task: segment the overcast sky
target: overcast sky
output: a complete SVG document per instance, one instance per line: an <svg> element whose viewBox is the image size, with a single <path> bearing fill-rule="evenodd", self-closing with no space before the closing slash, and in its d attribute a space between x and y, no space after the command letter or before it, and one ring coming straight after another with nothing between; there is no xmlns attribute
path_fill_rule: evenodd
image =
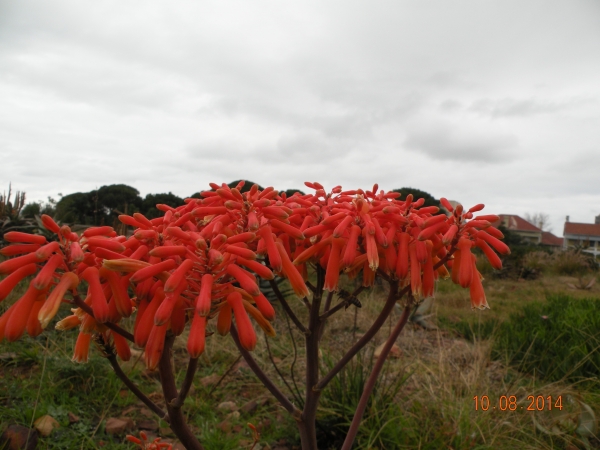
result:
<svg viewBox="0 0 600 450"><path fill-rule="evenodd" d="M561 236L566 214L574 221L591 223L600 212L600 4L597 0L529 1L284 1L46 1L0 0L0 191L10 183L33 200L97 188L105 184L124 183L135 187L143 194L170 191L184 197L207 187L208 182L228 182L243 178L282 189L301 188L306 180L353 188L370 188L376 181L384 190L410 186L469 205L484 202L488 213L549 213L554 233Z"/></svg>

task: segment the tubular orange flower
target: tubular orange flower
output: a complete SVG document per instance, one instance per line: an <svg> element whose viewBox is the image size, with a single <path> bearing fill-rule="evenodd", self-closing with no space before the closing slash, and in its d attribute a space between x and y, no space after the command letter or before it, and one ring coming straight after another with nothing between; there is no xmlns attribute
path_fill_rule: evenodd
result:
<svg viewBox="0 0 600 450"><path fill-rule="evenodd" d="M170 274L166 273L163 275L163 272L170 270L176 267L177 265L175 261L171 259L166 260L155 264L147 265L143 269L138 269L134 275L129 279L136 284L140 282L155 276L165 281ZM106 268L106 260L104 264Z"/></svg>
<svg viewBox="0 0 600 450"><path fill-rule="evenodd" d="M237 325L240 344L247 350L252 351L257 343L256 335L242 302L242 296L237 292L232 292L227 297L227 303L231 306Z"/></svg>
<svg viewBox="0 0 600 450"><path fill-rule="evenodd" d="M52 281L53 276L55 271L58 267L63 261L63 257L59 255L55 254L47 261L45 265L42 269L32 281L33 285L36 289L41 290L47 287Z"/></svg>
<svg viewBox="0 0 600 450"><path fill-rule="evenodd" d="M108 260L116 260L125 259L126 255L125 254L117 253L108 249L99 247L95 247L93 251L96 257L101 259Z"/></svg>
<svg viewBox="0 0 600 450"><path fill-rule="evenodd" d="M56 323L55 328L56 330L63 331L72 329L77 327L82 323L77 315L73 314L73 315L68 316Z"/></svg>
<svg viewBox="0 0 600 450"><path fill-rule="evenodd" d="M441 199L440 197L440 202L445 209L449 212L453 212L453 208L454 209L450 203L446 198L442 197Z"/></svg>
<svg viewBox="0 0 600 450"><path fill-rule="evenodd" d="M60 245L57 241L53 241L48 244L42 246L35 251L37 257L44 260L49 258L54 253L61 253L60 249Z"/></svg>
<svg viewBox="0 0 600 450"><path fill-rule="evenodd" d="M334 238L327 264L324 286L324 289L330 291L336 291L338 288L338 284L340 269L340 255L342 248L346 241L342 238Z"/></svg>
<svg viewBox="0 0 600 450"><path fill-rule="evenodd" d="M260 223L258 219L257 215L255 211L250 211L248 214L248 229L252 231L256 231L259 229Z"/></svg>
<svg viewBox="0 0 600 450"><path fill-rule="evenodd" d="M134 218L132 216L126 215L119 215L118 218L121 223L131 226L135 228L140 228L144 229L148 227L147 226L139 222Z"/></svg>
<svg viewBox="0 0 600 450"><path fill-rule="evenodd" d="M375 272L379 266L379 258L376 240L375 239L375 233L371 234L368 230L364 235L366 247L367 258L369 262L369 266L371 270Z"/></svg>
<svg viewBox="0 0 600 450"><path fill-rule="evenodd" d="M100 269L99 274L108 281L113 297L118 314L123 317L129 317L132 313L132 307L130 298L127 291L127 286L116 273L103 267Z"/></svg>
<svg viewBox="0 0 600 450"><path fill-rule="evenodd" d="M60 228L58 224L49 216L45 214L42 214L41 219L42 223L46 229L47 229L52 232L58 234L60 230Z"/></svg>
<svg viewBox="0 0 600 450"><path fill-rule="evenodd" d="M440 221L436 222L429 226L425 228L420 232L418 236L418 240L424 241L430 239L436 233L446 227L445 216L442 215L434 216L435 217L442 217L444 221Z"/></svg>
<svg viewBox="0 0 600 450"><path fill-rule="evenodd" d="M148 370L155 370L158 365L164 349L165 339L166 333L168 329L168 324L158 326L156 325L153 326L149 336L145 351L145 363Z"/></svg>
<svg viewBox="0 0 600 450"><path fill-rule="evenodd" d="M411 286L412 294L417 297L420 297L422 293L421 268L420 262L417 256L416 242L420 242L421 241L410 242L408 249L410 264L410 274Z"/></svg>
<svg viewBox="0 0 600 450"><path fill-rule="evenodd" d="M8 242L15 242L37 244L42 245L46 243L47 241L45 237L41 235L34 235L26 233L14 231L10 231L3 235L3 239Z"/></svg>
<svg viewBox="0 0 600 450"><path fill-rule="evenodd" d="M210 313L212 302L211 298L213 282L214 280L212 274L203 274L201 281L201 286L199 294L197 298L196 305L196 309L197 313L201 316L206 316Z"/></svg>
<svg viewBox="0 0 600 450"><path fill-rule="evenodd" d="M371 269L368 263L369 262L365 262L363 268L363 281L362 285L365 287L373 286L375 280L376 272Z"/></svg>
<svg viewBox="0 0 600 450"><path fill-rule="evenodd" d="M272 219L270 222L271 226L284 232L295 239L301 240L305 239L304 233L297 228L293 226L276 219Z"/></svg>
<svg viewBox="0 0 600 450"><path fill-rule="evenodd" d="M273 320L275 316L275 311L273 307L266 297L261 292L258 296L253 296L254 303L255 302L258 309L262 315L268 320Z"/></svg>
<svg viewBox="0 0 600 450"><path fill-rule="evenodd" d="M72 360L73 362L82 363L88 363L89 349L92 335L84 332L80 332L77 339L75 346L74 353Z"/></svg>
<svg viewBox="0 0 600 450"><path fill-rule="evenodd" d="M78 263L84 260L84 255L83 251L79 242L72 242L70 246L70 257L71 261Z"/></svg>
<svg viewBox="0 0 600 450"><path fill-rule="evenodd" d="M281 272L282 268L282 257L278 251L272 234L270 226L265 226L258 229L258 235L262 238L264 242L266 247L270 265L276 272Z"/></svg>
<svg viewBox="0 0 600 450"><path fill-rule="evenodd" d="M489 226L491 227L487 227L485 231L486 232L491 235L497 239L503 239L504 237L503 233L499 230L493 226Z"/></svg>
<svg viewBox="0 0 600 450"><path fill-rule="evenodd" d="M231 326L232 312L231 306L227 303L224 303L221 307L218 314L217 323L217 330L220 335L224 336L228 334Z"/></svg>
<svg viewBox="0 0 600 450"><path fill-rule="evenodd" d="M158 238L158 234L155 230L151 229L147 230L139 230L134 233L134 237L139 240L151 240L156 239Z"/></svg>
<svg viewBox="0 0 600 450"><path fill-rule="evenodd" d="M79 278L73 272L67 272L62 275L60 280L46 300L39 311L37 316L42 328L46 328L48 324L57 313L61 302L64 296L69 289L74 290L79 283Z"/></svg>
<svg viewBox="0 0 600 450"><path fill-rule="evenodd" d="M346 215L342 221L337 225L333 232L333 236L334 238L338 238L342 236L348 227L352 222L354 219L354 217L350 215Z"/></svg>
<svg viewBox="0 0 600 450"><path fill-rule="evenodd" d="M160 285L156 290L151 301L145 309L138 324L135 328L134 333L134 341L137 346L141 347L145 347L154 324L154 317L158 308L166 296L163 289Z"/></svg>
<svg viewBox="0 0 600 450"><path fill-rule="evenodd" d="M234 278L239 283L241 287L253 296L257 296L260 294L260 290L253 276L249 276L249 274L235 264L231 264L226 267L226 272Z"/></svg>
<svg viewBox="0 0 600 450"><path fill-rule="evenodd" d="M227 242L229 244L233 244L242 242L247 243L255 240L257 235L253 232L244 232L239 234L228 237Z"/></svg>
<svg viewBox="0 0 600 450"><path fill-rule="evenodd" d="M272 271L267 267L259 262L245 259L241 257L237 257L236 262L240 265L245 267L254 272L261 278L266 280L270 280L274 279L274 275Z"/></svg>
<svg viewBox="0 0 600 450"><path fill-rule="evenodd" d="M425 263L428 257L427 247L424 241L416 240L414 242L416 253L417 258L420 263L423 264Z"/></svg>
<svg viewBox="0 0 600 450"><path fill-rule="evenodd" d="M104 260L102 266L109 270L129 273L138 271L145 268L149 267L151 264L147 262L135 259L129 258L122 258L124 259Z"/></svg>
<svg viewBox="0 0 600 450"><path fill-rule="evenodd" d="M424 297L429 297L433 296L434 292L435 282L435 276L433 266L433 261L431 255L431 250L433 246L430 240L426 242L428 249L429 256L423 266L423 278L422 282L423 294Z"/></svg>
<svg viewBox="0 0 600 450"><path fill-rule="evenodd" d="M471 255L472 259L471 265L473 272L472 277L472 281L470 287L471 308L477 308L481 310L489 308L481 280L480 274L476 268L476 259L475 255Z"/></svg>
<svg viewBox="0 0 600 450"><path fill-rule="evenodd" d="M486 242L479 238L475 240L475 245L482 250L485 255L494 269L498 270L502 269L502 262L498 256L491 248Z"/></svg>
<svg viewBox="0 0 600 450"><path fill-rule="evenodd" d="M32 253L16 257L5 261L0 264L0 274L9 274L15 271L20 268L30 264L40 262L44 260L44 258L37 257L36 253Z"/></svg>
<svg viewBox="0 0 600 450"><path fill-rule="evenodd" d="M131 351L127 341L124 337L119 334L115 332L111 331L111 333L117 354L122 361L128 361L131 357Z"/></svg>
<svg viewBox="0 0 600 450"><path fill-rule="evenodd" d="M202 316L195 312L193 318L187 342L187 348L189 355L193 358L197 358L204 352L205 346L206 323L207 319L205 316Z"/></svg>
<svg viewBox="0 0 600 450"><path fill-rule="evenodd" d="M373 218L372 223L375 230L375 236L376 242L382 247L387 249L388 245L387 239L383 231L377 218Z"/></svg>
<svg viewBox="0 0 600 450"><path fill-rule="evenodd" d="M233 245L227 245L224 250L224 251L241 257L247 260L255 260L256 258L256 253L249 249Z"/></svg>
<svg viewBox="0 0 600 450"><path fill-rule="evenodd" d="M187 316L184 303L180 297L174 308L171 316L170 329L175 336L178 336L182 334L185 328Z"/></svg>
<svg viewBox="0 0 600 450"><path fill-rule="evenodd" d="M491 227L484 231L482 230L477 232L477 237L483 240L490 245L497 251L501 254L510 254L510 250L507 245L485 231L491 230Z"/></svg>
<svg viewBox="0 0 600 450"><path fill-rule="evenodd" d="M27 322L26 329L29 336L35 337L42 333L43 329L37 317L40 309L44 303L45 293L41 292L43 293L39 294L31 309Z"/></svg>
<svg viewBox="0 0 600 450"><path fill-rule="evenodd" d="M350 231L348 239L344 253L342 259L342 267L348 267L353 263L356 258L358 238L361 232L360 227L356 225L352 225Z"/></svg>
<svg viewBox="0 0 600 450"><path fill-rule="evenodd" d="M82 233L84 237L105 236L109 236L114 233L114 229L112 227L108 226L101 226L99 227L92 227L88 228Z"/></svg>
<svg viewBox="0 0 600 450"><path fill-rule="evenodd" d="M472 242L468 238L461 237L458 242L457 247L460 251L460 259L459 280L459 284L464 288L468 287L471 283L472 279L472 274L473 270L472 266L471 249Z"/></svg>
<svg viewBox="0 0 600 450"><path fill-rule="evenodd" d="M450 226L450 227L443 236L442 241L444 245L448 245L452 242L456 235L458 231L458 226L454 224Z"/></svg>
<svg viewBox="0 0 600 450"><path fill-rule="evenodd" d="M88 295L90 295L92 300L92 308L94 313L94 317L97 322L102 323L106 322L109 318L109 310L107 300L103 291L100 281L98 269L94 267L89 267L81 274L81 278L88 282Z"/></svg>
<svg viewBox="0 0 600 450"><path fill-rule="evenodd" d="M0 301L4 300L10 293L14 289L16 285L26 277L33 274L38 270L35 264L29 264L19 268L13 272L0 282Z"/></svg>
<svg viewBox="0 0 600 450"><path fill-rule="evenodd" d="M35 251L40 248L40 244L12 244L1 249L0 254L4 256L13 256L23 254L31 253Z"/></svg>
<svg viewBox="0 0 600 450"><path fill-rule="evenodd" d="M211 248L208 252L209 262L208 260L208 265L212 267L221 264L223 261L223 254L217 250Z"/></svg>
<svg viewBox="0 0 600 450"><path fill-rule="evenodd" d="M151 228L154 226L152 222L146 218L143 214L139 213L134 213L133 215L134 219L143 225L149 228Z"/></svg>
<svg viewBox="0 0 600 450"><path fill-rule="evenodd" d="M162 325L168 322L171 317L176 306L180 298L181 293L187 288L187 283L184 279L182 281L175 291L169 293L165 293L165 297L156 311L154 318L154 325Z"/></svg>
<svg viewBox="0 0 600 450"><path fill-rule="evenodd" d="M174 292L180 284L185 278L188 272L192 269L193 265L193 261L188 259L183 261L179 266L170 276L167 280L164 285L164 289L165 293Z"/></svg>
<svg viewBox="0 0 600 450"><path fill-rule="evenodd" d="M265 333L270 337L274 337L276 334L275 330L270 323L257 308L256 308L250 303L247 300L243 299L243 303L244 307L248 313L257 323Z"/></svg>
<svg viewBox="0 0 600 450"><path fill-rule="evenodd" d="M294 259L293 264L295 265L299 265L309 260L314 256L318 254L326 247L331 244L334 237L330 236L310 246L303 251Z"/></svg>
<svg viewBox="0 0 600 450"><path fill-rule="evenodd" d="M24 332L30 312L40 292L31 285L30 286L22 297L16 302L5 329L4 334L8 341L12 342L18 339Z"/></svg>
<svg viewBox="0 0 600 450"><path fill-rule="evenodd" d="M309 294L308 289L305 284L301 274L298 271L296 267L291 261L281 242L277 240L276 245L276 249L281 257L282 270L288 279L296 295L303 297L307 297Z"/></svg>
<svg viewBox="0 0 600 450"><path fill-rule="evenodd" d="M92 236L87 241L87 245L91 248L104 248L111 251L118 253L122 253L125 249L123 245L117 241L107 238L99 236Z"/></svg>
<svg viewBox="0 0 600 450"><path fill-rule="evenodd" d="M156 247L149 252L149 256L154 256L162 258L167 258L173 256L183 256L187 253L187 248L183 246L175 245L164 245L166 246Z"/></svg>
<svg viewBox="0 0 600 450"><path fill-rule="evenodd" d="M454 252L453 257L454 258L447 262L451 268L451 279L454 284L459 284L459 276L461 261L461 253L459 249L458 249ZM449 264L452 263L451 265Z"/></svg>

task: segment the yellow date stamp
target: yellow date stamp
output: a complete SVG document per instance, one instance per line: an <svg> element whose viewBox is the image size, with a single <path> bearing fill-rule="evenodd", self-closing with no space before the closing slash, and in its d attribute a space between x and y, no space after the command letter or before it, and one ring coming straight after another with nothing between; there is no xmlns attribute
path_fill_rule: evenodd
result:
<svg viewBox="0 0 600 450"><path fill-rule="evenodd" d="M513 395L501 395L496 400L492 399L487 395L473 396L474 405L475 411L486 411L490 410L509 411L515 411L519 410L528 411L550 411L554 409L562 410L562 395L555 396L531 395L527 396L526 400L518 401L517 396Z"/></svg>

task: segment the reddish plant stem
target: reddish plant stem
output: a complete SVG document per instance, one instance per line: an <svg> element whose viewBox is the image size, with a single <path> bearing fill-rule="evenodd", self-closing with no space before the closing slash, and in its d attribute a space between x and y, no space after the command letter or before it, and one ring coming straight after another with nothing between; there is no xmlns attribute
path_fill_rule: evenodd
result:
<svg viewBox="0 0 600 450"><path fill-rule="evenodd" d="M350 450L355 439L356 435L370 396L375 386L378 377L382 369L386 359L389 354L392 347L408 320L411 308L410 300L405 307L397 323L382 350L365 385L349 430L341 450Z"/></svg>
<svg viewBox="0 0 600 450"><path fill-rule="evenodd" d="M172 347L175 337L170 331L165 338L164 349L159 362L158 368L167 410L170 420L170 427L187 450L204 450L204 448L188 427L186 420L181 410L176 401L178 396L171 360Z"/></svg>
<svg viewBox="0 0 600 450"><path fill-rule="evenodd" d="M300 321L291 308L278 288L277 283L273 280L269 280L270 285L277 297L282 306L287 314L302 333L306 334L308 331L304 325Z"/></svg>
<svg viewBox="0 0 600 450"><path fill-rule="evenodd" d="M147 406L161 418L167 422L171 421L170 420L166 412L164 411L148 398L133 382L124 372L116 359L113 349L102 340L101 344L109 362L113 368L117 376L130 390L137 397Z"/></svg>
<svg viewBox="0 0 600 450"><path fill-rule="evenodd" d="M409 286L405 287L398 293L396 292L398 288L398 281L393 279L390 283L390 288L387 300L379 315L368 330L348 351L338 362L317 384L313 389L321 391L363 347L367 345L376 334L384 323L393 309L396 300L400 298L409 291Z"/></svg>
<svg viewBox="0 0 600 450"><path fill-rule="evenodd" d="M302 421L298 423L301 440L302 450L317 450L316 427L316 416L318 404L320 396L320 391L314 389L319 380L319 330L321 326L320 313L320 309L323 292L323 285L325 272L323 267L317 266L317 284L310 311L308 329L310 333L306 334L305 338L306 356L306 383L305 404L302 413Z"/></svg>
<svg viewBox="0 0 600 450"><path fill-rule="evenodd" d="M230 333L241 354L251 369L263 384L281 404L296 420L300 420L301 415L301 411L293 405L290 401L277 387L262 370L249 352L241 346L241 345L235 324L231 323Z"/></svg>
<svg viewBox="0 0 600 450"><path fill-rule="evenodd" d="M178 407L182 406L187 396L192 385L193 379L197 369L198 363L198 358L190 358L187 369L185 377L178 395L176 400L173 402L173 406Z"/></svg>
<svg viewBox="0 0 600 450"><path fill-rule="evenodd" d="M127 339L131 342L134 342L134 336L119 326L115 324L106 321L103 325ZM73 299L76 305L89 315L95 318L92 308L88 305L81 299L78 294L73 295Z"/></svg>
<svg viewBox="0 0 600 450"><path fill-rule="evenodd" d="M330 291L327 296L326 299L325 304L323 310L324 315L330 309L332 301L334 295L334 291Z"/></svg>

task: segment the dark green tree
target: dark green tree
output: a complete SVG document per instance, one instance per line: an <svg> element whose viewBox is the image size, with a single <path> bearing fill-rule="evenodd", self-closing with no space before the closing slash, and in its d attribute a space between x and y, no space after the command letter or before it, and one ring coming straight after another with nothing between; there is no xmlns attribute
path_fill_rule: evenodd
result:
<svg viewBox="0 0 600 450"><path fill-rule="evenodd" d="M90 193L77 192L62 197L56 205L56 210L55 219L65 223L74 224L92 224L94 219L94 205Z"/></svg>
<svg viewBox="0 0 600 450"><path fill-rule="evenodd" d="M306 194L302 191L298 189L288 189L284 191L281 192L284 193L285 193L287 198L291 197L291 196L297 192L301 195L302 195Z"/></svg>
<svg viewBox="0 0 600 450"><path fill-rule="evenodd" d="M241 188L240 192L243 193L250 190L253 185L258 184L248 180L243 180L245 183L243 187ZM231 188L235 188L241 180L237 180L227 184ZM265 189L259 185L258 186L259 191Z"/></svg>
<svg viewBox="0 0 600 450"><path fill-rule="evenodd" d="M85 193L76 193L65 196L56 204L56 218L61 221L67 223L74 223L101 226L104 225L109 225L113 226L118 225L117 218L118 214L130 214L139 210L142 204L142 200L137 189L127 185L120 184L102 186L98 189Z"/></svg>
<svg viewBox="0 0 600 450"><path fill-rule="evenodd" d="M394 192L400 192L402 195L398 198L402 200L406 199L407 195L412 194L414 199L422 198L426 199L425 200L424 206L433 206L440 207L439 199L437 199L430 194L424 191L414 188L408 187L404 187L399 189L395 189Z"/></svg>
<svg viewBox="0 0 600 450"><path fill-rule="evenodd" d="M181 198L170 192L166 193L152 194L147 194L145 198L143 199L140 210L147 218L152 219L161 216L165 212L159 211L156 207L157 204L165 204L175 208L184 204L184 199Z"/></svg>

